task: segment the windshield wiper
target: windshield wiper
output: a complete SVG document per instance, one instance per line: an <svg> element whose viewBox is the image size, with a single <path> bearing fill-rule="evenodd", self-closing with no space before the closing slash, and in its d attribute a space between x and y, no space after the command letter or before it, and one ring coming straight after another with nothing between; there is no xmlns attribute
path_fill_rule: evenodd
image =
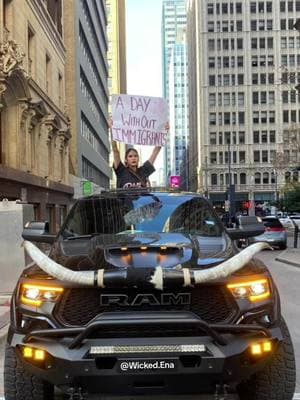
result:
<svg viewBox="0 0 300 400"><path fill-rule="evenodd" d="M74 236L70 236L63 239L65 240L69 240L86 239L93 238L93 237L101 235L99 233L95 233L93 234L82 235Z"/></svg>

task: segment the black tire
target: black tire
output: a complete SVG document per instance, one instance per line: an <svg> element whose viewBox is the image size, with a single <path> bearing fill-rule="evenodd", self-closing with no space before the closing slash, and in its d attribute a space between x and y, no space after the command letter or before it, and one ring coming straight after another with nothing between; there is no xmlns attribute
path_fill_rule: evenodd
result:
<svg viewBox="0 0 300 400"><path fill-rule="evenodd" d="M279 248L279 249L283 250L287 249L287 244L282 244L284 245L280 245Z"/></svg>
<svg viewBox="0 0 300 400"><path fill-rule="evenodd" d="M296 379L296 369L294 351L289 331L284 320L282 318L280 325L283 336L283 341L279 346L277 351L264 370L254 375L247 381L240 384L237 388L240 400L292 400L294 395Z"/></svg>
<svg viewBox="0 0 300 400"><path fill-rule="evenodd" d="M6 347L5 352L4 375L4 390L5 400L54 400L54 386L41 380L37 377L30 374L25 370L15 353L15 349L11 347Z"/></svg>

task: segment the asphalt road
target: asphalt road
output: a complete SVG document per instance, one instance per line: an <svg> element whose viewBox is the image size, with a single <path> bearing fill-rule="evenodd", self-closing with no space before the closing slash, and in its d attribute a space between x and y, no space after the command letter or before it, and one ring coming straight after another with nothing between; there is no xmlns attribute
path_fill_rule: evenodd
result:
<svg viewBox="0 0 300 400"><path fill-rule="evenodd" d="M297 368L297 385L294 399L300 399L300 321L299 317L300 301L300 293L299 289L300 277L300 268L286 265L275 260L276 256L281 252L277 251L263 251L259 256L269 267L270 270L279 289L282 305L282 313L288 324L293 340L296 358ZM1 396L3 396L3 362L4 342L0 343L0 400L4 400ZM212 400L214 396L205 397L201 397L201 400ZM183 396L181 400L196 399L195 397L191 397ZM160 398L159 400L171 400L171 397L164 397L164 399ZM122 398L122 400L129 400L129 398ZM233 400L235 398L231 397L229 400Z"/></svg>

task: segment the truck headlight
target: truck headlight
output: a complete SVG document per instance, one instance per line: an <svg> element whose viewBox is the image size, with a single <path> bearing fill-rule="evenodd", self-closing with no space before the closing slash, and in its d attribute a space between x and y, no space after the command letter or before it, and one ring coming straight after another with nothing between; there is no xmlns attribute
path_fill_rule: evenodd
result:
<svg viewBox="0 0 300 400"><path fill-rule="evenodd" d="M56 302L60 296L63 291L63 288L38 285L30 284L23 284L21 288L21 294L20 299L21 303L38 307L44 302Z"/></svg>
<svg viewBox="0 0 300 400"><path fill-rule="evenodd" d="M270 291L269 286L268 279L264 278L266 279L261 279L250 281L228 284L227 287L231 292L236 299L246 298L253 302L264 300L270 297Z"/></svg>

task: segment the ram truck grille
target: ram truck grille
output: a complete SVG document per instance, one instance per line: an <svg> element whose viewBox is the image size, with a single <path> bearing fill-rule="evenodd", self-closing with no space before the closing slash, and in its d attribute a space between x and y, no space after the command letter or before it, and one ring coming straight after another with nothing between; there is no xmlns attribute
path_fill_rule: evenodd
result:
<svg viewBox="0 0 300 400"><path fill-rule="evenodd" d="M158 312L179 311L191 311L207 323L228 323L233 320L237 312L237 306L231 294L224 287L215 285L203 286L196 289L183 290L180 292L163 294L159 291L145 291L145 295L136 290L117 290L111 291L94 288L86 288L67 289L64 293L62 298L55 308L55 317L62 326L85 326L93 319L103 312L139 312L154 311ZM153 336L159 335L170 336L172 332L174 336L193 335L196 328L187 329L183 327L172 327L157 329L150 329L145 327L145 331L142 336ZM125 336L137 336L144 330L133 326L120 329L115 327L113 328L106 328L101 330L104 336L116 337Z"/></svg>

